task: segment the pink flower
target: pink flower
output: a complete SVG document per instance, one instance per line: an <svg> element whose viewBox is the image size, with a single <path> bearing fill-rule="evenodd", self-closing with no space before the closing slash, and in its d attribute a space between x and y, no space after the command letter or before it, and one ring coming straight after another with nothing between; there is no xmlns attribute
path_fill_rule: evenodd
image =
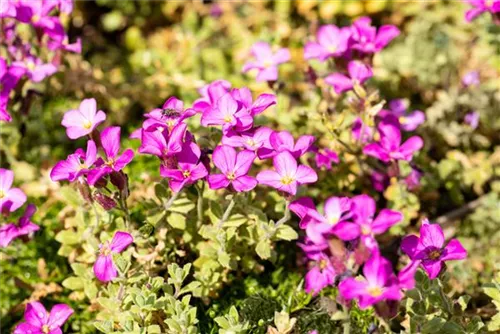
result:
<svg viewBox="0 0 500 334"><path fill-rule="evenodd" d="M231 96L240 104L244 107L251 116L255 116L261 113L271 106L277 104L276 95L272 94L260 94L254 102L251 93L249 89L245 87L238 89L236 88L231 90Z"/></svg>
<svg viewBox="0 0 500 334"><path fill-rule="evenodd" d="M478 71L469 71L463 75L462 78L462 83L465 87L474 86L478 86L480 83L480 76Z"/></svg>
<svg viewBox="0 0 500 334"><path fill-rule="evenodd" d="M36 211L35 205L29 204L26 209L24 214L19 220L17 224L13 223L4 224L4 225L0 227L0 247L6 247L15 239L20 236L27 235L38 230L39 230L39 226L31 222L31 218Z"/></svg>
<svg viewBox="0 0 500 334"><path fill-rule="evenodd" d="M324 215L320 214L316 209L311 198L304 197L295 201L290 204L290 210L297 214L301 219L300 228L305 229L308 239L317 244L323 244L330 235L335 235L343 240L352 240L359 236L359 226L353 223L348 221L351 217L352 209L351 200L346 197L331 197L326 200L324 207Z"/></svg>
<svg viewBox="0 0 500 334"><path fill-rule="evenodd" d="M274 54L269 43L263 42L257 42L251 47L251 52L256 61L248 61L243 67L242 72L245 73L253 69L257 69L258 73L256 80L259 81L276 81L278 78L278 65L289 61L291 57L288 49L284 48L280 49Z"/></svg>
<svg viewBox="0 0 500 334"><path fill-rule="evenodd" d="M321 149L323 150L318 150L318 152L316 152L315 161L317 168L321 169L323 168L327 170L331 170L332 169L332 165L333 163L338 164L339 160L338 155L334 152L328 149Z"/></svg>
<svg viewBox="0 0 500 334"><path fill-rule="evenodd" d="M331 74L325 78L325 83L326 83L332 86L337 94L341 94L343 92L351 90L357 85L361 85L373 76L372 71L370 67L357 60L349 61L348 68L348 72L349 76L339 73L335 73Z"/></svg>
<svg viewBox="0 0 500 334"><path fill-rule="evenodd" d="M193 102L193 109L200 113L204 113L213 107L215 107L216 102L224 95L230 92L231 87L231 83L225 80L216 80L207 85L203 86L199 91L202 97Z"/></svg>
<svg viewBox="0 0 500 334"><path fill-rule="evenodd" d="M54 64L50 63L45 63L39 58L35 57L31 55L26 55L23 61L16 61L12 63L13 66L22 67L25 69L25 75L32 81L36 83L40 82L49 76L57 72L57 68Z"/></svg>
<svg viewBox="0 0 500 334"><path fill-rule="evenodd" d="M171 130L167 130L166 128L161 128L157 130L142 130L141 141L141 145L138 149L139 153L155 155L162 159L173 156L181 151L186 131L187 125L183 123L180 123Z"/></svg>
<svg viewBox="0 0 500 334"><path fill-rule="evenodd" d="M104 112L100 110L96 112L97 108L95 99L91 98L92 99L85 99L81 102L78 110L71 110L65 113L63 117L62 124L66 129L67 136L71 139L76 139L89 134L101 123L107 118Z"/></svg>
<svg viewBox="0 0 500 334"><path fill-rule="evenodd" d="M120 253L126 249L134 241L132 235L126 232L117 231L114 236L110 243L108 242L104 243L99 246L99 254L93 268L95 275L100 281L104 282L108 282L112 280L118 276L117 270L114 264L113 259L113 253Z"/></svg>
<svg viewBox="0 0 500 334"><path fill-rule="evenodd" d="M351 277L344 280L339 284L339 292L342 297L347 300L358 299L360 308L365 309L370 306L386 300L400 300L403 296L389 261L384 258L376 251L365 264L363 268L364 279L360 280Z"/></svg>
<svg viewBox="0 0 500 334"><path fill-rule="evenodd" d="M5 0L7 1L1 1L0 4L0 18L9 17L14 17L16 16L16 12L15 1L9 0Z"/></svg>
<svg viewBox="0 0 500 334"><path fill-rule="evenodd" d="M306 153L311 147L315 139L314 136L309 135L305 135L298 138L296 143L294 139L290 132L286 131L279 132L274 132L270 135L269 140L269 146L264 145L261 149L258 150L258 155L260 159L265 159L270 158L281 152L287 151L291 153L294 158L298 158Z"/></svg>
<svg viewBox="0 0 500 334"><path fill-rule="evenodd" d="M480 114L478 112L474 111L465 115L464 122L469 125L472 129L476 129L479 125L480 118Z"/></svg>
<svg viewBox="0 0 500 334"><path fill-rule="evenodd" d="M263 147L267 147L268 149L272 149L269 142L269 138L273 131L273 130L267 127L258 127L244 132L238 133L231 130L226 133L222 138L222 144L231 146L232 147L241 147L254 152Z"/></svg>
<svg viewBox="0 0 500 334"><path fill-rule="evenodd" d="M413 131L417 129L420 125L424 123L426 118L424 113L419 110L415 110L411 112L407 112L407 108L403 100L399 99L393 100L389 103L390 110L382 110L377 114L385 120L390 117L395 117L399 123L401 128L405 131Z"/></svg>
<svg viewBox="0 0 500 334"><path fill-rule="evenodd" d="M336 273L334 268L329 258L326 254L322 253L315 253L312 257L315 261L314 265L307 273L305 277L305 291L314 295L318 294L321 290L328 286L332 286L335 282Z"/></svg>
<svg viewBox="0 0 500 334"><path fill-rule="evenodd" d="M82 149L78 149L75 153L68 156L66 160L59 161L52 169L50 175L52 181L57 181L66 180L73 182L81 176L86 175L94 164L97 158L97 150L94 141L90 140L87 143L87 150L85 153Z"/></svg>
<svg viewBox="0 0 500 334"><path fill-rule="evenodd" d="M166 128L170 131L177 125L184 121L186 119L194 115L196 112L193 108L184 109L184 102L180 100L173 96L164 103L161 109L158 108L153 110L145 115L146 119L143 124L143 129L150 130L153 126L153 128L162 127Z"/></svg>
<svg viewBox="0 0 500 334"><path fill-rule="evenodd" d="M295 195L297 191L297 186L304 184L313 183L317 181L317 173L311 168L304 165L297 165L297 161L290 152L285 151L276 155L273 159L273 164L276 171L267 170L259 172L257 179L260 184L268 185L280 191Z"/></svg>
<svg viewBox="0 0 500 334"><path fill-rule="evenodd" d="M402 160L411 161L414 153L423 147L423 141L421 137L417 136L410 137L401 145L401 133L397 126L392 122L381 121L378 127L380 135L380 142L372 143L364 147L363 153L376 158L382 161L387 162L394 160Z"/></svg>
<svg viewBox="0 0 500 334"><path fill-rule="evenodd" d="M1 86L0 95L0 121L10 122L12 118L7 110L10 92L15 88L18 82L25 73L26 71L23 66L17 66L13 64L9 66L4 58L0 57L0 88Z"/></svg>
<svg viewBox="0 0 500 334"><path fill-rule="evenodd" d="M347 51L351 32L349 28L338 28L337 26L329 24L330 25L324 25L319 28L317 34L316 42L309 42L305 45L304 52L304 59L317 59L323 62L324 61L331 57L338 57L343 55Z"/></svg>
<svg viewBox="0 0 500 334"><path fill-rule="evenodd" d="M453 239L445 246L444 244L445 240L441 226L438 224L429 224L428 220L425 220L420 229L420 238L414 235L411 235L404 238L401 245L401 249L409 256L411 260L420 262L423 268L428 274L430 279L436 278L439 274L445 261L466 259L468 253L457 239Z"/></svg>
<svg viewBox="0 0 500 334"><path fill-rule="evenodd" d="M222 125L223 132L225 133L230 129L234 128L238 131L244 131L250 129L253 124L253 118L244 107L233 98L230 93L225 93L215 104L215 106L205 111L201 118L201 123L203 126Z"/></svg>
<svg viewBox="0 0 500 334"><path fill-rule="evenodd" d="M101 143L106 156L106 160L99 158L96 163L96 167L89 172L87 177L89 185L93 185L101 178L113 172L117 172L121 170L130 163L134 156L134 153L132 149L125 150L121 156L118 156L120 149L120 135L121 131L120 127L107 127L101 134Z"/></svg>
<svg viewBox="0 0 500 334"><path fill-rule="evenodd" d="M376 207L375 201L369 195L359 195L352 198L351 200L353 204L352 210L354 223L358 225L358 229L349 231L353 234L357 234L361 237L361 241L370 249L374 249L378 247L374 236L386 232L389 228L398 223L403 219L403 215L399 212L387 209L381 210L379 214L375 217Z"/></svg>
<svg viewBox="0 0 500 334"><path fill-rule="evenodd" d="M366 143L372 140L373 138L373 132L374 132L373 128L363 123L362 119L358 117L355 120L352 124L352 135L354 139L361 142L362 143Z"/></svg>
<svg viewBox="0 0 500 334"><path fill-rule="evenodd" d="M61 328L67 320L74 312L67 304L55 304L48 315L44 306L39 302L29 302L26 307L24 316L25 322L18 324L13 333L16 334L30 334L41 333L55 334L62 333Z"/></svg>
<svg viewBox="0 0 500 334"><path fill-rule="evenodd" d="M493 14L500 12L500 0L464 0L465 3L469 3L473 8L469 9L465 14L465 18L468 23L475 19L480 15L485 12L489 12Z"/></svg>
<svg viewBox="0 0 500 334"><path fill-rule="evenodd" d="M211 189L227 188L230 184L236 192L242 192L249 191L256 187L258 181L253 177L247 175L256 156L254 152L245 150L238 153L236 153L235 149L226 145L221 145L216 148L213 153L213 162L222 173L223 174L212 174L208 176L208 182Z"/></svg>
<svg viewBox="0 0 500 334"><path fill-rule="evenodd" d="M50 38L54 40L62 40L65 35L64 29L58 17L50 16L51 11L58 5L58 1L42 1L20 0L16 2L16 19L21 22L33 25L37 30L42 32Z"/></svg>
<svg viewBox="0 0 500 334"><path fill-rule="evenodd" d="M197 144L193 142L186 142L183 146L181 152L175 156L174 160L168 160L160 166L160 173L162 177L169 178L169 185L173 192L178 192L185 186L192 184L208 175L208 171L204 164L200 161L201 151Z"/></svg>
<svg viewBox="0 0 500 334"><path fill-rule="evenodd" d="M351 27L352 34L351 35L351 48L366 53L375 53L380 51L390 43L395 38L401 33L398 28L392 25L384 25L379 28L377 33L377 27L371 26L371 19L367 17L361 17L355 21Z"/></svg>
<svg viewBox="0 0 500 334"><path fill-rule="evenodd" d="M12 188L14 177L14 173L11 171L6 169L0 168L0 211L5 213L6 212L12 212L16 210L20 207L25 203L27 198L23 191L19 188Z"/></svg>

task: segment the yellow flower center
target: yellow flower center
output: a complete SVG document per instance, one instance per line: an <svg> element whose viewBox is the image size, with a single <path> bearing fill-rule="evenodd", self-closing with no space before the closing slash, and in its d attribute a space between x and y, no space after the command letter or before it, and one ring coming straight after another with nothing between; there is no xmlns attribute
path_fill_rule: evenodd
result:
<svg viewBox="0 0 500 334"><path fill-rule="evenodd" d="M271 60L266 60L263 62L263 66L266 68L268 68L272 66L273 64Z"/></svg>
<svg viewBox="0 0 500 334"><path fill-rule="evenodd" d="M253 139L248 139L246 142L247 145L253 147L256 145L255 141L251 140Z"/></svg>
<svg viewBox="0 0 500 334"><path fill-rule="evenodd" d="M83 127L88 130L89 129L92 127L92 122L88 120L87 120L83 123Z"/></svg>
<svg viewBox="0 0 500 334"><path fill-rule="evenodd" d="M233 172L229 172L226 176L228 180L232 181L233 180L236 178L235 175L235 173Z"/></svg>
<svg viewBox="0 0 500 334"><path fill-rule="evenodd" d="M6 195L4 191L2 190L0 190L0 199L4 198Z"/></svg>
<svg viewBox="0 0 500 334"><path fill-rule="evenodd" d="M361 232L363 235L367 235L371 234L371 228L368 226L365 225L361 226Z"/></svg>
<svg viewBox="0 0 500 334"><path fill-rule="evenodd" d="M41 17L38 15L33 15L32 20L33 23L37 23L40 19Z"/></svg>
<svg viewBox="0 0 500 334"><path fill-rule="evenodd" d="M330 53L335 53L337 49L337 46L333 45L332 45L327 48Z"/></svg>
<svg viewBox="0 0 500 334"><path fill-rule="evenodd" d="M332 216L334 217L330 217L328 220L328 223L332 225L334 225L338 223L339 219L339 217L337 216Z"/></svg>
<svg viewBox="0 0 500 334"><path fill-rule="evenodd" d="M82 170L87 168L87 167L84 163L80 163L79 168L78 166L78 170Z"/></svg>
<svg viewBox="0 0 500 334"><path fill-rule="evenodd" d="M224 118L224 122L229 123L231 123L233 120L233 116L231 115L226 115Z"/></svg>
<svg viewBox="0 0 500 334"><path fill-rule="evenodd" d="M382 288L376 286L374 287L369 287L367 290L368 293L373 297L377 297L381 295L382 295L383 291Z"/></svg>
<svg viewBox="0 0 500 334"><path fill-rule="evenodd" d="M428 255L429 259L435 260L439 258L440 258L441 254L441 251L439 250L435 250L431 251Z"/></svg>
<svg viewBox="0 0 500 334"><path fill-rule="evenodd" d="M294 178L293 178L289 176L285 176L281 179L281 183L285 185L288 185L292 183L293 181L294 183Z"/></svg>
<svg viewBox="0 0 500 334"><path fill-rule="evenodd" d="M325 269L327 267L328 261L325 259L321 259L318 264L318 266L320 269L321 270Z"/></svg>
<svg viewBox="0 0 500 334"><path fill-rule="evenodd" d="M188 170L184 170L183 173L184 178L186 178L190 177L191 172Z"/></svg>
<svg viewBox="0 0 500 334"><path fill-rule="evenodd" d="M494 0L486 0L485 2L485 6L489 8L490 7L493 5Z"/></svg>
<svg viewBox="0 0 500 334"><path fill-rule="evenodd" d="M33 71L34 70L36 66L34 62L33 61L29 61L28 63L27 61L27 66L30 71Z"/></svg>
<svg viewBox="0 0 500 334"><path fill-rule="evenodd" d="M50 333L50 331L51 331L49 326L47 325L43 325L42 328L42 332L46 334Z"/></svg>
<svg viewBox="0 0 500 334"><path fill-rule="evenodd" d="M406 124L408 123L408 119L405 117L403 116L399 118L400 125L401 124Z"/></svg>
<svg viewBox="0 0 500 334"><path fill-rule="evenodd" d="M100 251L100 255L107 256L111 254L111 250L108 244L103 244L105 245L102 245L99 251Z"/></svg>

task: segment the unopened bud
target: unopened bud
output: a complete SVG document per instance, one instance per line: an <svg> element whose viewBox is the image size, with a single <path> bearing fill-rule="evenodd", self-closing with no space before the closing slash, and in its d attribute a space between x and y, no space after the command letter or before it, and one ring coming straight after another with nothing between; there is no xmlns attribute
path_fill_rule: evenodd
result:
<svg viewBox="0 0 500 334"><path fill-rule="evenodd" d="M116 207L117 203L116 204L115 200L110 197L99 192L97 192L96 194L95 192L94 198L97 202L102 207L107 211L108 211Z"/></svg>

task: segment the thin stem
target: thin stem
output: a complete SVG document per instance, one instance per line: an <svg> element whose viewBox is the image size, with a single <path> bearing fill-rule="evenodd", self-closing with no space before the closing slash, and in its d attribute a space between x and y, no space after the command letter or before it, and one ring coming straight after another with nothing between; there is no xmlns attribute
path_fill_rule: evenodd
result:
<svg viewBox="0 0 500 334"><path fill-rule="evenodd" d="M222 225L226 222L230 215L236 203L234 199L234 195L231 195L231 199L229 204L224 213L222 217L219 221L217 225L217 229L219 230L224 226Z"/></svg>
<svg viewBox="0 0 500 334"><path fill-rule="evenodd" d="M120 199L118 202L121 210L124 212L125 216L125 220L126 228L129 229L131 221L131 220L128 208L126 201L120 193Z"/></svg>
<svg viewBox="0 0 500 334"><path fill-rule="evenodd" d="M181 192L181 191L177 192L174 192L170 199L166 202L164 203L164 207L165 211L168 211L173 204L174 202L178 197Z"/></svg>
<svg viewBox="0 0 500 334"><path fill-rule="evenodd" d="M286 203L285 212L283 217L275 223L275 229L276 229L281 225L284 223L285 223L291 219L291 215L289 207L289 203L290 203L287 199Z"/></svg>
<svg viewBox="0 0 500 334"><path fill-rule="evenodd" d="M197 226L200 227L203 223L203 194L205 183L202 183L202 187L196 186L197 192L198 190L197 209Z"/></svg>

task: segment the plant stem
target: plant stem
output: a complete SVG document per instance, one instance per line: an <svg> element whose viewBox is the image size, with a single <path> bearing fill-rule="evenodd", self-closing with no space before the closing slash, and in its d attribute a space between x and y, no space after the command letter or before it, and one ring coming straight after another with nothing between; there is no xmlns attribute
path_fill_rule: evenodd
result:
<svg viewBox="0 0 500 334"><path fill-rule="evenodd" d="M221 229L222 228L224 223L229 217L236 203L234 199L234 195L231 195L231 199L229 204L224 213L222 217L219 221L217 225L217 229Z"/></svg>
<svg viewBox="0 0 500 334"><path fill-rule="evenodd" d="M203 194L205 183L202 183L202 187L196 186L197 192L198 190L197 209L197 227L199 228L203 223Z"/></svg>
<svg viewBox="0 0 500 334"><path fill-rule="evenodd" d="M178 197L181 192L181 191L173 193L173 194L169 200L165 203L164 202L164 207L165 211L168 211L173 204L174 202Z"/></svg>
<svg viewBox="0 0 500 334"><path fill-rule="evenodd" d="M279 220L275 223L275 229L276 229L281 225L284 223L285 223L291 219L291 215L289 207L289 203L290 203L287 199L285 206L286 204L284 216Z"/></svg>

